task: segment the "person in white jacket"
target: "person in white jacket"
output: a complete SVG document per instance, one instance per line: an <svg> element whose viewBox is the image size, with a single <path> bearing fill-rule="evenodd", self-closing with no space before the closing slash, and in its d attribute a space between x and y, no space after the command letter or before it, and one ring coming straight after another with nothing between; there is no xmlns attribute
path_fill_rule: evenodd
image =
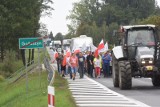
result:
<svg viewBox="0 0 160 107"><path fill-rule="evenodd" d="M98 78L100 78L100 73L102 66L102 60L100 56L98 54L98 56L94 58L94 66L97 79Z"/></svg>

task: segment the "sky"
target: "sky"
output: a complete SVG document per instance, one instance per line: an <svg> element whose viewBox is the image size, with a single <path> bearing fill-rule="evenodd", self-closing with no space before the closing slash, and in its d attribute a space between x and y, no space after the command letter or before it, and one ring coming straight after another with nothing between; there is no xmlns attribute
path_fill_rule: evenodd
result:
<svg viewBox="0 0 160 107"><path fill-rule="evenodd" d="M48 32L52 31L54 36L58 33L60 32L64 35L67 34L68 30L67 25L68 24L71 22L68 20L66 20L67 15L71 14L69 12L71 9L72 11L73 5L71 4L77 1L80 1L78 0L53 0L54 4L52 4L52 7L55 9L52 11L52 15L49 17L46 16L41 18L40 21L41 22L45 24L46 24L47 28L48 28Z"/></svg>
<svg viewBox="0 0 160 107"><path fill-rule="evenodd" d="M67 34L68 30L67 25L68 24L71 22L68 20L66 20L67 15L69 15L69 11L72 10L73 6L72 3L79 1L81 0L53 0L54 4L52 4L52 7L55 9L52 11L52 15L50 17L44 16L46 17L41 17L40 22L45 23L43 24L47 24L46 25L49 33L50 32L52 31L54 36L58 33L60 32L64 35ZM157 0L159 7L160 5L160 0Z"/></svg>

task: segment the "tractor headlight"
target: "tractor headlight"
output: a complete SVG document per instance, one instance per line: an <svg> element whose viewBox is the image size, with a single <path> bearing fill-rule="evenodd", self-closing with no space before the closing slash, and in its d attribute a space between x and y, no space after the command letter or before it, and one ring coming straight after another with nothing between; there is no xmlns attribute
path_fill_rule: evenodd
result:
<svg viewBox="0 0 160 107"><path fill-rule="evenodd" d="M140 62L143 64L145 64L145 61L143 60Z"/></svg>
<svg viewBox="0 0 160 107"><path fill-rule="evenodd" d="M152 64L154 62L151 60L150 59L149 64Z"/></svg>

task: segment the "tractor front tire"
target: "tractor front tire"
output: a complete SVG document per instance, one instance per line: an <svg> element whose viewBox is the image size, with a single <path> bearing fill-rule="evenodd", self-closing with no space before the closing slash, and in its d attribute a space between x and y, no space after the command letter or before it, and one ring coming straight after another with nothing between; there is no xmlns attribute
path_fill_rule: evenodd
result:
<svg viewBox="0 0 160 107"><path fill-rule="evenodd" d="M152 78L152 82L153 86L158 87L160 86L160 75L154 75Z"/></svg>
<svg viewBox="0 0 160 107"><path fill-rule="evenodd" d="M112 55L112 73L113 83L114 87L119 87L119 77L118 66L118 62L114 55Z"/></svg>
<svg viewBox="0 0 160 107"><path fill-rule="evenodd" d="M131 89L132 85L132 78L131 67L130 62L126 61L119 61L118 65L119 67L119 85L120 89L124 90Z"/></svg>

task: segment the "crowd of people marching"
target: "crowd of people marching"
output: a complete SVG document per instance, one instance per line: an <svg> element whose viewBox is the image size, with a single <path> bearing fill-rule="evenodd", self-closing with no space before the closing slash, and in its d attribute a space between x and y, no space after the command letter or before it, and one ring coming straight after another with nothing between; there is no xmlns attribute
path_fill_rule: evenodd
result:
<svg viewBox="0 0 160 107"><path fill-rule="evenodd" d="M59 74L61 74L63 78L64 77L67 75L70 75L70 79L76 80L75 79L77 71L78 72L80 77L79 77L80 79L84 77L84 74L88 74L89 77L94 78L99 78L103 76L104 78L107 77L111 76L112 72L111 56L111 52L108 50L107 52L99 53L98 55L94 55L94 53L89 51L87 52L78 52L66 53L64 56L64 52L58 53L56 51L55 56L54 56L57 62L57 66Z"/></svg>

